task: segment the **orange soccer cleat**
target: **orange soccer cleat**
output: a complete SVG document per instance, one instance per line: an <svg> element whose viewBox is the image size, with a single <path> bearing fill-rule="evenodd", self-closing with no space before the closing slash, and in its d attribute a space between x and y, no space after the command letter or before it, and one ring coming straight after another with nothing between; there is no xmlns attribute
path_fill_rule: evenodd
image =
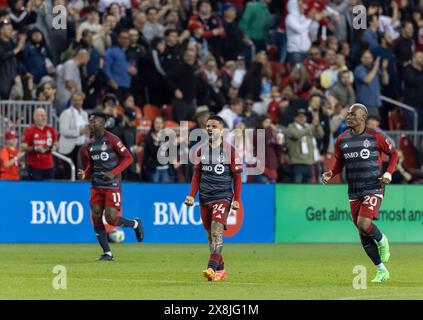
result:
<svg viewBox="0 0 423 320"><path fill-rule="evenodd" d="M203 270L203 273L202 271L204 277L208 279L208 281L214 281L216 273L215 272L212 268L207 268L209 269Z"/></svg>
<svg viewBox="0 0 423 320"><path fill-rule="evenodd" d="M214 279L211 281L222 281L226 280L227 276L227 272L224 270L219 270L217 271L216 271Z"/></svg>

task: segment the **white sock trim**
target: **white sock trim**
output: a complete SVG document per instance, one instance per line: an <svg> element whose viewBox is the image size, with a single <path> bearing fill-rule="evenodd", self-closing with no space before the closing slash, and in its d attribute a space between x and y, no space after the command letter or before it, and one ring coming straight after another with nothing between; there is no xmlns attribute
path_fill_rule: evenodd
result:
<svg viewBox="0 0 423 320"><path fill-rule="evenodd" d="M108 252L104 252L104 254L111 256L112 256L112 252L110 251L106 251Z"/></svg>
<svg viewBox="0 0 423 320"><path fill-rule="evenodd" d="M386 268L384 264L383 263L381 263L377 265L376 264L376 268L380 270L386 270Z"/></svg>
<svg viewBox="0 0 423 320"><path fill-rule="evenodd" d="M136 220L134 220L134 227L132 228L136 229L138 226L138 221Z"/></svg>

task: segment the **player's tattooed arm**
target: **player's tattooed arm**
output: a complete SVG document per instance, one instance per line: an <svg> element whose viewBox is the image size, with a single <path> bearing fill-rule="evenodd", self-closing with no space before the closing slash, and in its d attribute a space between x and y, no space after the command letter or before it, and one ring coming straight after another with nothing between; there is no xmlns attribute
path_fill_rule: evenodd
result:
<svg viewBox="0 0 423 320"><path fill-rule="evenodd" d="M224 227L222 223L214 221L211 224L211 236L212 240L211 249L211 253L221 253L223 248L223 231Z"/></svg>

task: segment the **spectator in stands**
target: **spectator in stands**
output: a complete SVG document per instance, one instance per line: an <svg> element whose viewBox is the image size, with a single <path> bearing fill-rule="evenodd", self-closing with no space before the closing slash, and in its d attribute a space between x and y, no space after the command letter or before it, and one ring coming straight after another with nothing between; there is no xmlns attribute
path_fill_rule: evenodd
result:
<svg viewBox="0 0 423 320"><path fill-rule="evenodd" d="M304 15L304 5L302 0L288 0L288 14L285 21L286 25L287 41L287 61L293 66L304 61L306 58L311 47L311 41L309 33L309 30L312 20Z"/></svg>
<svg viewBox="0 0 423 320"><path fill-rule="evenodd" d="M106 15L103 20L103 24L101 26L101 31L98 33L93 35L93 45L103 57L104 54L106 49L111 46L112 42L114 38L114 31L116 27L117 22L115 17L112 15ZM82 35L82 30L81 33Z"/></svg>
<svg viewBox="0 0 423 320"><path fill-rule="evenodd" d="M96 38L101 37L103 27L100 23L100 17L99 13L94 5L89 5L85 10L85 21L80 24L77 30L76 36L76 40L79 41L82 36L82 35L85 30L89 30L92 34L93 37Z"/></svg>
<svg viewBox="0 0 423 320"><path fill-rule="evenodd" d="M5 145L0 152L0 180L20 180L19 169L19 161L25 154L24 152L20 152L17 146L18 142L17 135L16 131L7 131L4 136L5 140Z"/></svg>
<svg viewBox="0 0 423 320"><path fill-rule="evenodd" d="M105 55L104 70L108 83L111 92L115 93L119 97L121 97L130 91L132 77L136 76L138 72L136 66L127 59L126 52L129 46L129 34L127 30L121 30L118 35L118 40L117 38L118 45L114 47L107 49Z"/></svg>
<svg viewBox="0 0 423 320"><path fill-rule="evenodd" d="M403 80L404 94L404 103L409 105L415 108L418 113L418 129L423 131L423 52L417 50L413 55L411 64L406 67L403 72L402 76ZM414 130L414 114L407 110L403 110L405 114L406 118L406 130Z"/></svg>
<svg viewBox="0 0 423 320"><path fill-rule="evenodd" d="M201 101L202 104L208 104L210 111L216 114L221 111L226 102L225 98L221 90L222 86L222 80L217 66L217 62L213 56L208 56L204 62L204 66L200 72L202 77L203 82L205 85L206 97L205 101Z"/></svg>
<svg viewBox="0 0 423 320"><path fill-rule="evenodd" d="M225 38L225 31L221 18L212 12L212 8L211 3L207 0L200 0L197 4L197 13L190 17L189 23L198 22L203 25L204 32L203 36L207 41L209 50L213 55L218 63L221 64L222 50L223 39Z"/></svg>
<svg viewBox="0 0 423 320"><path fill-rule="evenodd" d="M34 117L34 124L29 127L25 128L24 133L23 141L21 146L21 150L26 153L26 157L29 179L35 181L50 180L54 178L54 164L52 152L55 151L57 142L57 132L53 127L47 124L47 112L42 108L37 108L34 112L33 119Z"/></svg>
<svg viewBox="0 0 423 320"><path fill-rule="evenodd" d="M234 121L237 117L241 115L243 110L243 104L242 99L238 98L234 98L236 99L231 100L229 104L229 108L226 108L217 114L224 120L226 128L230 130L232 130L234 125Z"/></svg>
<svg viewBox="0 0 423 320"><path fill-rule="evenodd" d="M254 45L254 48L256 52L262 51L267 49L267 44L269 40L269 30L271 22L270 11L269 13L268 5L270 4L270 0L258 0L260 1L248 3L245 9L240 22L240 28L245 36L245 42L250 45Z"/></svg>
<svg viewBox="0 0 423 320"><path fill-rule="evenodd" d="M80 67L87 64L90 56L88 51L84 48L80 48L76 53L73 59L66 61L63 65L59 65L57 69L57 80L56 107L57 107L56 111L59 115L67 106L70 98L73 92L77 90L82 90L82 82L80 70Z"/></svg>
<svg viewBox="0 0 423 320"><path fill-rule="evenodd" d="M129 150L134 158L136 158L136 152L140 150L136 144L136 136L137 130L132 124L136 119L136 111L130 107L126 107L121 115L117 116L116 121L116 125L112 133L119 137L128 150ZM134 181L139 180L135 160L122 174L122 179Z"/></svg>
<svg viewBox="0 0 423 320"><path fill-rule="evenodd" d="M322 139L324 135L324 131L320 123L319 114L315 112L311 124L307 124L307 111L304 109L298 109L294 122L289 125L286 131L287 150L289 155L293 179L293 183L310 183L312 179L312 167L320 158L316 139Z"/></svg>
<svg viewBox="0 0 423 320"><path fill-rule="evenodd" d="M94 109L100 94L102 82L104 78L102 67L104 62L98 50L94 47L93 42L93 33L88 29L82 30L82 36L80 44L83 48L87 49L90 55L86 68L82 78L82 84L83 90L86 94L84 101L84 109Z"/></svg>
<svg viewBox="0 0 423 320"><path fill-rule="evenodd" d="M344 70L338 73L338 80L335 84L329 91L330 95L334 96L342 106L351 106L356 100L355 93L351 82L350 75L350 70Z"/></svg>
<svg viewBox="0 0 423 320"><path fill-rule="evenodd" d="M191 21L188 26L189 30L191 33L191 35L188 40L188 43L195 46L197 50L200 59L204 59L210 54L208 42L204 36L204 26L198 21Z"/></svg>
<svg viewBox="0 0 423 320"><path fill-rule="evenodd" d="M242 121L247 129L252 129L256 128L259 115L253 110L254 102L254 98L253 96L249 94L250 95L246 95L244 101L243 99L243 104Z"/></svg>
<svg viewBox="0 0 423 320"><path fill-rule="evenodd" d="M38 28L34 28L29 31L28 40L23 51L22 57L22 61L25 67L27 72L31 73L34 77L34 82L38 83L44 75L54 75L55 69L51 59L49 48L46 46L42 32Z"/></svg>
<svg viewBox="0 0 423 320"><path fill-rule="evenodd" d="M32 74L28 73L23 76L18 76L15 78L15 82L11 90L10 99L11 100L33 100L35 97L36 91Z"/></svg>
<svg viewBox="0 0 423 320"><path fill-rule="evenodd" d="M164 54L163 67L165 71L167 71L175 64L176 64L179 59L181 49L181 45L179 44L178 33L175 29L167 29L165 32L165 40L166 44Z"/></svg>
<svg viewBox="0 0 423 320"><path fill-rule="evenodd" d="M261 96L260 98L261 93L263 76L263 65L259 62L254 61L250 64L244 77L241 85L239 89L239 96L244 99L248 94L253 96L255 102L261 101Z"/></svg>
<svg viewBox="0 0 423 320"><path fill-rule="evenodd" d="M318 46L312 46L309 52L309 57L305 59L304 64L308 72L310 80L312 86L319 87L320 85L320 76L323 71L327 68L327 64L325 60L325 59L322 58L320 50Z"/></svg>
<svg viewBox="0 0 423 320"><path fill-rule="evenodd" d="M24 0L9 0L8 2L10 10L9 16L12 22L14 29L22 31L26 27L31 24L35 23L37 19L37 14L35 10L35 1L31 0L26 2L26 4Z"/></svg>
<svg viewBox="0 0 423 320"><path fill-rule="evenodd" d="M18 69L18 62L17 55L19 55L24 48L26 40L26 34L19 34L19 39L16 45L13 40L13 28L10 19L5 19L0 22L0 99L6 100L10 97L11 90L19 70Z"/></svg>
<svg viewBox="0 0 423 320"><path fill-rule="evenodd" d="M357 66L354 72L356 90L357 102L364 104L370 113L379 114L379 108L382 104L380 96L381 84L389 84L389 76L387 72L388 62L387 60L383 60L382 65L379 56L374 62L372 53L366 49L361 56L361 64ZM379 81L381 77L383 81Z"/></svg>
<svg viewBox="0 0 423 320"><path fill-rule="evenodd" d="M146 39L149 43L156 37L164 37L164 30L165 32L163 25L159 23L158 18L158 12L157 8L153 7L149 7L146 11L147 19L143 29L143 34Z"/></svg>
<svg viewBox="0 0 423 320"><path fill-rule="evenodd" d="M325 102L325 98L319 94L314 94L309 98L308 108L307 121L310 125L314 121L319 121L319 123L322 127L324 133L322 137L317 137L317 144L320 155L324 156L327 152L329 147L331 131L330 128L330 122L328 116L323 108ZM320 176L320 174L317 175Z"/></svg>
<svg viewBox="0 0 423 320"><path fill-rule="evenodd" d="M51 54L53 64L56 66L59 64L64 62L65 60L61 59L61 54L65 52L70 43L73 39L72 38L73 34L67 31L74 30L76 21L75 20L74 10L69 6L67 6L66 0L54 0L48 3L52 3L53 6L49 7L46 19L48 34L49 41L48 42ZM64 25L64 21L59 21L62 23L61 27L56 28L52 26L52 22L56 14L53 13L53 8L58 6L62 6L67 7L66 26Z"/></svg>
<svg viewBox="0 0 423 320"><path fill-rule="evenodd" d="M232 60L235 61L237 57L244 54L245 50L244 36L238 24L237 17L237 11L235 6L229 3L223 4L223 25L225 32L225 37L223 41L223 59L226 61Z"/></svg>
<svg viewBox="0 0 423 320"><path fill-rule="evenodd" d="M378 37L379 20L377 15L370 15L367 19L368 26L367 28L364 32L362 39L363 42L367 44L367 48L371 50L375 49L379 46Z"/></svg>
<svg viewBox="0 0 423 320"><path fill-rule="evenodd" d="M59 119L60 137L58 151L72 160L76 168L80 168L78 161L79 148L86 143L89 136L88 121L88 116L87 112L83 110L85 95L82 91L77 90L72 94L70 107L62 112Z"/></svg>
<svg viewBox="0 0 423 320"><path fill-rule="evenodd" d="M153 122L150 130L144 140L144 150L143 171L148 182L162 183L166 183L171 182L169 171L170 167L170 164L162 165L159 163L157 158L159 149L164 142L164 140L161 140L161 135L163 134L164 122L162 117L156 117Z"/></svg>
<svg viewBox="0 0 423 320"><path fill-rule="evenodd" d="M257 155L258 160L260 157L258 154L258 144L265 143L265 163L257 162L257 167L263 167L263 174L253 176L254 182L259 183L275 183L278 177L277 175L277 171L279 163L279 157L282 155L283 149L282 147L284 143L283 135L279 133L275 134L276 129L274 125L272 125L270 118L266 115L262 115L258 117L257 122L256 129L265 129L264 141L258 141L257 130L255 130L254 135L254 139L255 143L253 144L254 150L254 155Z"/></svg>
<svg viewBox="0 0 423 320"><path fill-rule="evenodd" d="M151 104L158 106L161 106L170 102L171 98L170 99L169 89L166 78L166 72L164 69L163 63L165 59L165 51L166 47L165 40L160 37L155 37L151 43L151 50L145 58L141 68L142 72L140 75L142 85L144 86L146 93L146 101Z"/></svg>
<svg viewBox="0 0 423 320"><path fill-rule="evenodd" d="M187 49L182 53L182 60L170 69L167 75L167 79L170 87L172 98L173 116L173 120L177 122L182 121L191 120L195 112L195 101L197 94L197 81L194 69L194 65L196 61L196 51Z"/></svg>
<svg viewBox="0 0 423 320"><path fill-rule="evenodd" d="M404 21L402 24L400 37L395 40L393 44L393 52L397 59L397 67L399 75L401 76L403 70L407 64L411 62L412 57L415 46L414 37L414 29L413 25L411 21Z"/></svg>

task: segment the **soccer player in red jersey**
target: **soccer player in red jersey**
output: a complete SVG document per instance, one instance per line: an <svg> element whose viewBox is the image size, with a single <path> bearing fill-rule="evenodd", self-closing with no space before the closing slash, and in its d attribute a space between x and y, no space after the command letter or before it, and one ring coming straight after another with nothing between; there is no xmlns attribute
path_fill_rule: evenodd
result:
<svg viewBox="0 0 423 320"><path fill-rule="evenodd" d="M103 255L98 260L109 261L113 260L113 256L109 246L107 235L103 221L103 212L108 225L130 228L135 229L135 234L139 242L143 241L144 233L140 218L129 220L121 216L122 197L121 196L121 172L124 170L132 163L133 159L130 153L119 138L105 130L106 115L102 113L93 113L89 119L89 128L92 138L86 144L81 147L80 156L85 169L80 169L78 173L79 179L91 178L92 184L90 202L92 220L98 241L103 250Z"/></svg>
<svg viewBox="0 0 423 320"><path fill-rule="evenodd" d="M23 135L23 141L21 147L22 151L26 152L26 158L29 176L31 180L35 181L50 180L54 178L54 164L52 152L56 147L57 141L57 132L53 127L47 124L47 112L42 108L37 108L33 113L34 124L29 127L25 128Z"/></svg>
<svg viewBox="0 0 423 320"><path fill-rule="evenodd" d="M235 210L239 209L240 203L242 183L241 179L242 165L240 161L236 160L234 148L223 141L224 120L218 116L212 116L208 119L206 128L209 138L209 142L198 149L196 162L189 195L186 197L185 204L190 206L194 205L194 198L199 190L200 209L202 221L208 237L210 250L210 254L207 269L203 270L203 275L210 281L218 281L225 280L227 276L224 266L224 262L222 257L223 241L223 232L226 227L226 223L229 212L231 208ZM231 185L233 181L234 189L232 192Z"/></svg>
<svg viewBox="0 0 423 320"><path fill-rule="evenodd" d="M389 273L384 263L388 262L390 255L388 239L379 230L372 220L377 220L379 210L384 194L384 185L391 183L391 176L397 163L398 156L389 139L380 132L366 127L366 120L368 113L367 108L361 104L355 104L350 107L347 116L347 124L350 129L346 131L337 138L335 148L335 157L336 161L332 170L323 173L323 180L325 184L333 177L340 173L343 167L346 166L346 176L349 187L348 192L353 223L358 229L363 247L368 256L376 266L377 270L376 276L371 282L381 282L389 279ZM382 159L382 153L389 155L389 163L385 173L381 177Z"/></svg>

